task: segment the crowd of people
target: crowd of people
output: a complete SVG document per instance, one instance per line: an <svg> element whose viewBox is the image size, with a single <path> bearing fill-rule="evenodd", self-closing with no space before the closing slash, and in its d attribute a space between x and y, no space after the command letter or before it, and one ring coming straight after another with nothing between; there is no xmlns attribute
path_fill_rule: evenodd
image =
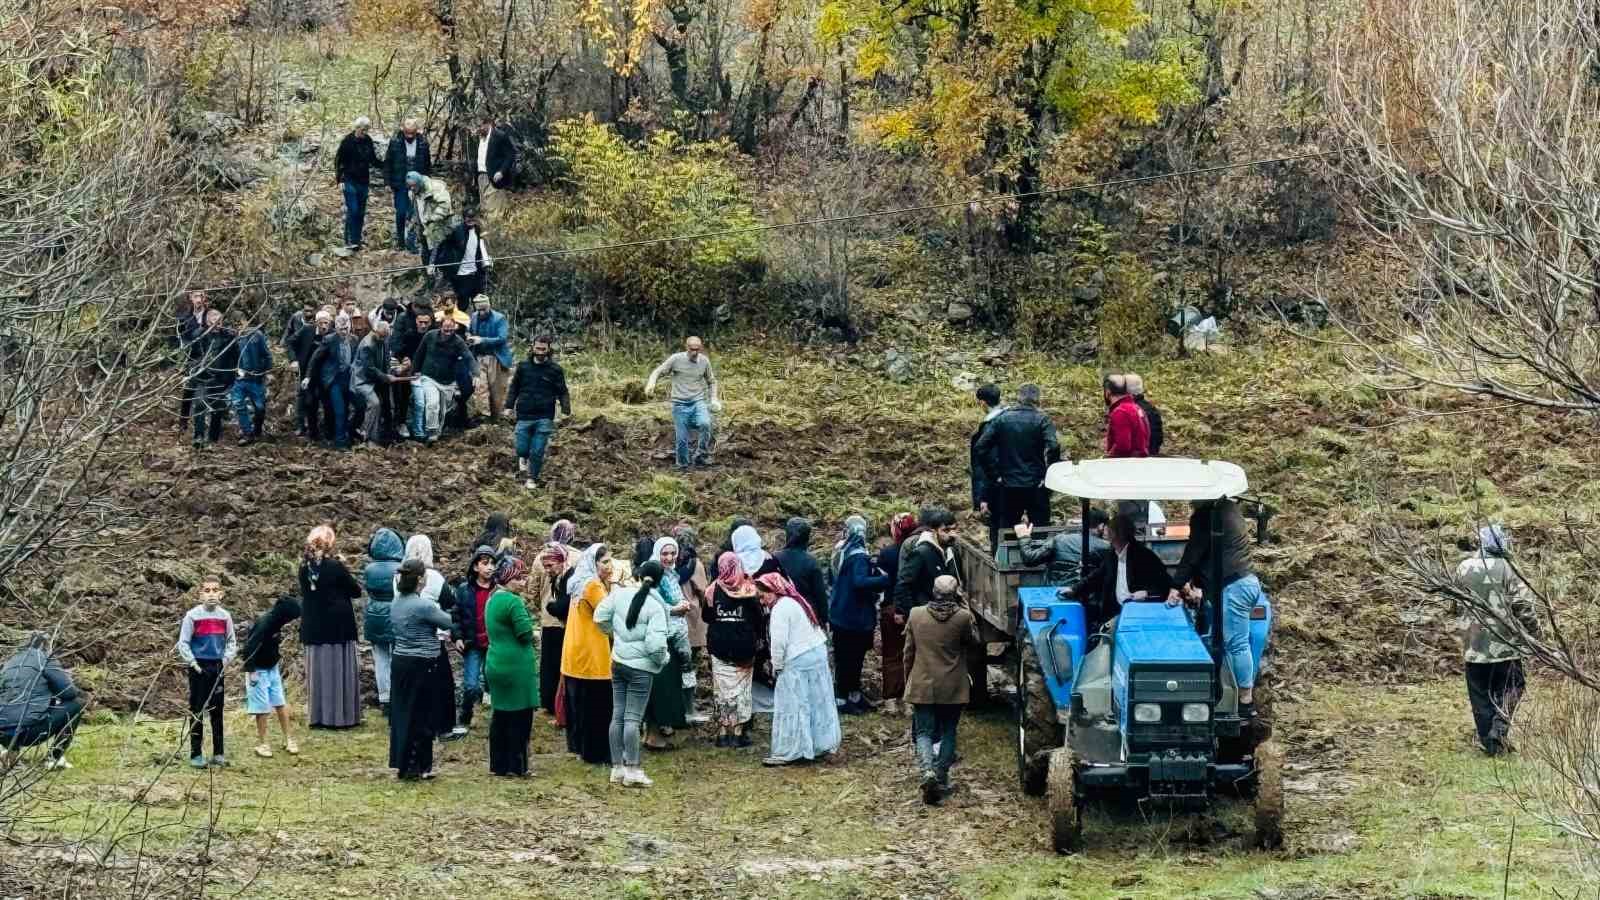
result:
<svg viewBox="0 0 1600 900"><path fill-rule="evenodd" d="M187 759L197 770L228 766L224 716L229 674L236 665L245 679L245 711L254 718L256 757L301 753L287 714L282 644L287 629L298 622L308 727L345 730L363 723L363 650L370 650L371 681L389 732L388 765L401 780L432 779L436 743L469 737L480 705L489 705L488 765L492 775L527 776L533 725L540 714L565 732L565 749L584 762L608 768L613 784L648 788L645 752L671 750L677 737L702 733L719 749L751 748L758 710L772 717L763 765L784 766L829 759L843 744L842 718L909 703L927 802L938 803L948 794L960 711L969 699L968 657L978 637L955 574L952 514L932 508L893 517L886 545L873 551L866 519L852 515L823 563L811 554L812 523L793 518L775 552L749 520L734 519L722 548L707 556L695 526L682 522L666 535L641 537L626 557L603 542L580 543L575 524L561 519L534 545L513 533L507 515L491 515L459 569L447 575L428 536L378 527L370 537L359 572L341 558L332 526L315 527L304 541L295 590L266 605L247 627L236 627L220 576L204 578L179 624L175 652L188 675ZM14 701L0 691L0 724L17 747L50 741L53 764L62 766L83 701L41 636L8 664L5 673L33 672L43 688ZM862 689L862 669L881 622L884 680L877 701ZM280 741L268 740L275 719Z"/></svg>
<svg viewBox="0 0 1600 900"><path fill-rule="evenodd" d="M479 427L472 400L481 389L489 423L513 423L518 475L529 490L543 485L546 456L559 423L572 416L572 400L564 368L554 360L554 338L546 333L533 336L524 359L515 359L510 324L486 293L473 294L469 314L449 295L403 302L391 296L369 311L361 311L351 299L320 307L308 301L286 321L279 345L288 358L288 380L296 386L292 414L297 436L336 449L381 446L405 439L433 444L446 434ZM268 421L268 381L275 368L272 346L259 322L227 322L223 312L210 307L204 291L188 295L177 314L176 333L185 367L179 411L180 430L191 428L197 450L219 442L229 410L237 421L240 446L263 439ZM668 380L678 469L713 465L714 415L723 409L717 379L700 337L689 337L683 351L670 355L646 380L645 394L653 393L659 378Z"/></svg>

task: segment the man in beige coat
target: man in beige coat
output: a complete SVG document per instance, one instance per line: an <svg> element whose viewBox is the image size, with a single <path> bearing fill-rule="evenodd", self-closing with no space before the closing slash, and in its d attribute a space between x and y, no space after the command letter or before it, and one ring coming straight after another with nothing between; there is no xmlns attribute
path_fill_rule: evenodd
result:
<svg viewBox="0 0 1600 900"><path fill-rule="evenodd" d="M935 579L930 603L911 609L905 628L904 661L908 674L903 699L913 705L913 735L922 778L921 788L924 803L938 805L952 789L948 774L957 752L957 730L964 706L969 702L971 681L967 666L969 649L979 645L974 616L966 607L957 579L947 575Z"/></svg>

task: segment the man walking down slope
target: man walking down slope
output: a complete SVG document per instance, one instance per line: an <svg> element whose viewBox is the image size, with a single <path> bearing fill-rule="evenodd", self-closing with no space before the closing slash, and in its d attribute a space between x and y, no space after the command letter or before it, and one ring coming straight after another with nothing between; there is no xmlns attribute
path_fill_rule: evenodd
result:
<svg viewBox="0 0 1600 900"><path fill-rule="evenodd" d="M721 411L718 384L709 358L705 355L701 338L689 337L685 343L685 350L670 356L650 374L645 387L646 396L653 394L658 380L664 375L670 378L670 396L675 432L675 452L677 469L685 470L693 466L711 466L714 432L712 413ZM692 454L690 447L690 432L697 432L696 444Z"/></svg>

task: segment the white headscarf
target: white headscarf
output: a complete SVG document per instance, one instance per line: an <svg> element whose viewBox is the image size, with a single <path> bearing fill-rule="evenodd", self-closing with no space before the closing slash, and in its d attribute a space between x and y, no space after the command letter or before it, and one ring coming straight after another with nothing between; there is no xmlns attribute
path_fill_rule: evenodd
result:
<svg viewBox="0 0 1600 900"><path fill-rule="evenodd" d="M406 559L417 559L423 562L427 569L422 588L418 593L425 599L437 603L445 585L444 577L434 566L434 555L431 540L426 534L415 534L407 540L404 555ZM398 570L395 577L395 591L398 595Z"/></svg>
<svg viewBox="0 0 1600 900"><path fill-rule="evenodd" d="M405 546L405 559L415 558L420 560L431 569L434 565L434 555L431 540L427 535L421 533L410 536Z"/></svg>
<svg viewBox="0 0 1600 900"><path fill-rule="evenodd" d="M754 527L746 525L736 529L731 536L732 550L740 561L742 567L747 575L754 576L760 569L767 557L759 534Z"/></svg>
<svg viewBox="0 0 1600 900"><path fill-rule="evenodd" d="M581 554L573 568L573 572L568 582L568 593L569 601L576 601L580 599L590 582L599 581L598 560L598 552L603 544L592 544Z"/></svg>
<svg viewBox="0 0 1600 900"><path fill-rule="evenodd" d="M654 543L650 559L662 565L664 572L662 580L656 592L668 607L676 606L683 598L680 582L674 568L666 566L662 560L663 549L670 547L676 551L680 549L675 538L662 536Z"/></svg>

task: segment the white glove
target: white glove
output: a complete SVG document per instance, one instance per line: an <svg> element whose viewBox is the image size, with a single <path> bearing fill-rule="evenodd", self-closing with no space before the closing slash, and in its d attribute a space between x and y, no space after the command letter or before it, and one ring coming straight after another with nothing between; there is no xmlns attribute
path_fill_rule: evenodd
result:
<svg viewBox="0 0 1600 900"><path fill-rule="evenodd" d="M714 412L720 413L723 409L723 403L719 400L714 400L710 405L710 409Z"/></svg>
<svg viewBox="0 0 1600 900"><path fill-rule="evenodd" d="M431 264L426 267L426 273L429 277L436 275L436 267Z"/></svg>
<svg viewBox="0 0 1600 900"><path fill-rule="evenodd" d="M300 383L300 387L303 391L309 388L309 378L302 378Z"/></svg>
<svg viewBox="0 0 1600 900"><path fill-rule="evenodd" d="M247 376L245 372L242 368L236 370L236 377L241 379Z"/></svg>

